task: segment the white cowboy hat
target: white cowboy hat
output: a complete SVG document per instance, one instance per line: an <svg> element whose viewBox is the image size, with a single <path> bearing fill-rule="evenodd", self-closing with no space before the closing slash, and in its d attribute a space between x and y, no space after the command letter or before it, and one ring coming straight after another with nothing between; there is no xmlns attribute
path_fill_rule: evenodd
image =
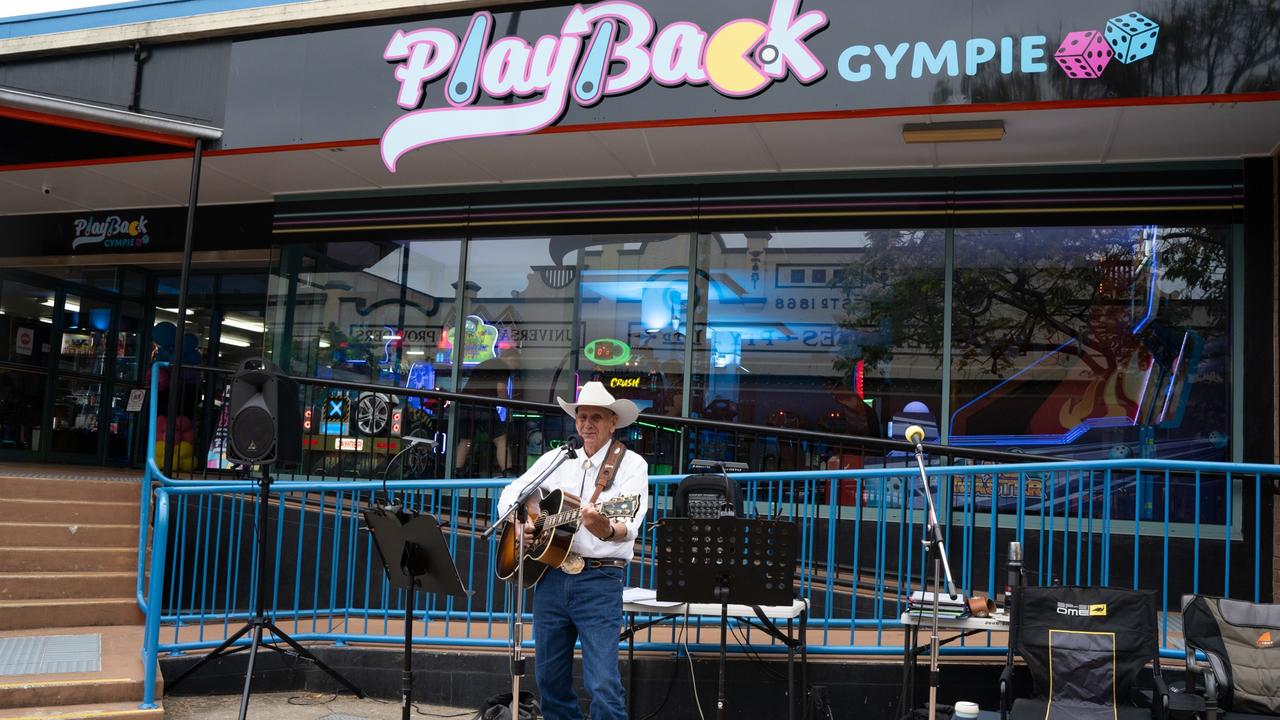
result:
<svg viewBox="0 0 1280 720"><path fill-rule="evenodd" d="M636 420L640 412L638 406L630 400L614 398L604 387L602 383L595 381L591 381L580 387L577 403L569 403L557 396L557 401L563 410L572 417L576 416L577 407L582 406L603 407L615 413L617 417L616 428L623 428L628 426Z"/></svg>

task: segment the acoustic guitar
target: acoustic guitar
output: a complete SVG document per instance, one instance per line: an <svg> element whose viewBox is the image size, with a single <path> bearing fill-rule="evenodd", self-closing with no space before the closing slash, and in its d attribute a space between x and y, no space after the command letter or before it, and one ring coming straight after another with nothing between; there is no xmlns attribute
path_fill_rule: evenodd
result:
<svg viewBox="0 0 1280 720"><path fill-rule="evenodd" d="M539 581L548 568L560 566L568 555L581 517L581 498L559 490L553 490L540 501L540 511L534 518L534 541L524 549L524 587L532 587ZM509 522L501 534L495 566L495 573L500 580L516 583L519 555L519 526ZM640 507L640 495L626 495L605 501L598 505L600 513L611 520L634 518Z"/></svg>

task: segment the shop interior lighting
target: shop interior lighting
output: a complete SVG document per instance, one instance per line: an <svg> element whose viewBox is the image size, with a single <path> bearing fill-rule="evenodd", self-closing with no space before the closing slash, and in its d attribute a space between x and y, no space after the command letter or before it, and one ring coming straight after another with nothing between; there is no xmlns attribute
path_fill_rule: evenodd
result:
<svg viewBox="0 0 1280 720"><path fill-rule="evenodd" d="M252 343L248 339L232 335L222 335L220 338L220 342L235 347L250 347Z"/></svg>
<svg viewBox="0 0 1280 720"><path fill-rule="evenodd" d="M318 346L321 348L327 348L331 347L331 342L326 339L321 338L318 342Z"/></svg>
<svg viewBox="0 0 1280 720"><path fill-rule="evenodd" d="M76 313L80 312L80 305L75 301L67 299L64 303L64 311ZM47 307L54 307L54 302L53 298L48 298L40 305Z"/></svg>
<svg viewBox="0 0 1280 720"><path fill-rule="evenodd" d="M263 322L250 319L241 318L233 315L228 315L223 320L223 324L229 326L260 334L265 332L265 326Z"/></svg>
<svg viewBox="0 0 1280 720"><path fill-rule="evenodd" d="M408 350L405 354L409 356L423 356L427 353L422 350Z"/></svg>
<svg viewBox="0 0 1280 720"><path fill-rule="evenodd" d="M969 142L998 141L1003 139L1005 132L1003 120L984 120L931 123L907 123L902 128L903 141L909 144L924 143Z"/></svg>
<svg viewBox="0 0 1280 720"><path fill-rule="evenodd" d="M178 308L157 308L157 311L173 315L178 315ZM186 311L186 315L190 316L195 314L194 310L187 308Z"/></svg>

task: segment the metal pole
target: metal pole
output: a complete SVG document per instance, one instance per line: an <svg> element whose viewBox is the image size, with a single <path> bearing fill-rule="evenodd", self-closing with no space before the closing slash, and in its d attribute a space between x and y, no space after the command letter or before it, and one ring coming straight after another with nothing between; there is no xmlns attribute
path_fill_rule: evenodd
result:
<svg viewBox="0 0 1280 720"><path fill-rule="evenodd" d="M170 366L169 395L166 420L165 453L163 468L166 475L172 475L175 446L176 415L179 407L178 398L182 368L182 352L193 241L194 217L197 206L203 150L203 139L197 138L194 145L192 171L189 188L188 210L185 229L183 259L180 277L180 291L178 303L178 320L176 326L173 353Z"/></svg>
<svg viewBox="0 0 1280 720"><path fill-rule="evenodd" d="M937 720L937 693L939 685L939 653L940 647L938 631L939 625L939 591L941 559L945 557L942 553L942 548L936 540L925 540L926 551L934 553L933 574L933 602L932 606L933 614L930 641L930 673L928 697L928 720Z"/></svg>
<svg viewBox="0 0 1280 720"><path fill-rule="evenodd" d="M512 697L510 709L511 720L519 720L521 679L526 670L523 647L523 620L525 587L524 582L525 549L524 536L524 525L527 519L527 510L522 499L516 510L515 519L517 523L517 571L515 589L515 611L512 635L513 641L511 662L512 684Z"/></svg>
<svg viewBox="0 0 1280 720"><path fill-rule="evenodd" d="M402 720L410 720L411 716L412 692L413 679L412 674L412 643L413 611L415 603L415 591L411 588L406 591L407 596L404 617L404 653L402 675Z"/></svg>

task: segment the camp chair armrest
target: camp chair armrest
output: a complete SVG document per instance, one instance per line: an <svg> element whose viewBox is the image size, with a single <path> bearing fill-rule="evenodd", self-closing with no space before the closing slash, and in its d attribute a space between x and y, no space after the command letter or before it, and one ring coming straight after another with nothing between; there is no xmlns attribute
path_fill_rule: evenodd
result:
<svg viewBox="0 0 1280 720"><path fill-rule="evenodd" d="M1199 661L1196 657L1196 651L1192 649L1187 652L1186 673L1186 692L1196 692L1196 676L1199 675L1204 689L1203 694L1205 702L1205 720L1217 720L1218 678L1211 664Z"/></svg>
<svg viewBox="0 0 1280 720"><path fill-rule="evenodd" d="M1194 647L1187 645L1185 656L1185 680L1186 692L1194 692L1196 685L1196 673L1203 674L1204 669L1198 665L1196 658L1196 651Z"/></svg>
<svg viewBox="0 0 1280 720"><path fill-rule="evenodd" d="M1196 668L1203 676L1205 687L1204 697L1205 699L1205 720L1217 720L1219 715L1218 700L1218 684L1216 675L1212 668L1207 666L1201 666L1197 663Z"/></svg>
<svg viewBox="0 0 1280 720"><path fill-rule="evenodd" d="M1164 680L1158 666L1153 671L1152 677L1154 686L1151 709L1154 720L1166 720L1168 716L1168 710L1170 701L1169 696L1170 692L1166 682Z"/></svg>
<svg viewBox="0 0 1280 720"><path fill-rule="evenodd" d="M1002 671L999 680L999 703L1001 720L1007 720L1007 716L1012 704L1012 682L1013 666L1007 665Z"/></svg>

